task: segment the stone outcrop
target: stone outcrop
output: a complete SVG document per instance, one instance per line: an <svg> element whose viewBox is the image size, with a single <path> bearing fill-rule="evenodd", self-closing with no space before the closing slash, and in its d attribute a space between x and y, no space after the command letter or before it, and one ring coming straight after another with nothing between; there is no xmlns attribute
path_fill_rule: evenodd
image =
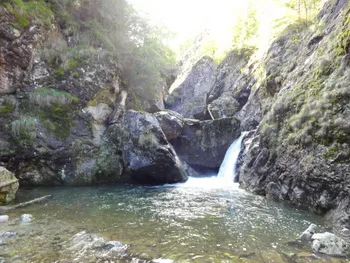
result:
<svg viewBox="0 0 350 263"><path fill-rule="evenodd" d="M172 87L171 92L166 101L167 108L171 110L175 111L181 114L187 118L192 118L203 119L206 111L207 97L210 90L213 85L215 80L216 64L214 60L208 57L203 57L194 65L192 69L186 77L184 81L177 87Z"/></svg>
<svg viewBox="0 0 350 263"><path fill-rule="evenodd" d="M146 184L159 184L181 182L186 180L187 176L178 157L173 148L168 142L157 120L153 115L146 113L143 114L135 111L127 111L120 122L109 127L107 131L108 136L112 142L122 151L122 158L124 165L124 173L129 174L132 182Z"/></svg>
<svg viewBox="0 0 350 263"><path fill-rule="evenodd" d="M5 168L0 166L0 205L5 204L11 201L15 198L17 190L18 190L19 186L18 180L16 178L12 173Z"/></svg>

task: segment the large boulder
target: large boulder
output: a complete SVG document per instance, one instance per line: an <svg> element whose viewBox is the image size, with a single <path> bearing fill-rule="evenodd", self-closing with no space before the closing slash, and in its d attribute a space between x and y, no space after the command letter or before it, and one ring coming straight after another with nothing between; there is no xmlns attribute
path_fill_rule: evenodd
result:
<svg viewBox="0 0 350 263"><path fill-rule="evenodd" d="M183 131L181 136L174 140L172 142L181 159L192 165L196 165L209 168L218 168L221 164L227 150L234 140L238 138L241 132L240 127L240 121L235 118L224 118L210 121L202 121L189 119L185 119Z"/></svg>
<svg viewBox="0 0 350 263"><path fill-rule="evenodd" d="M206 110L206 106L208 94L213 85L215 81L216 65L215 61L209 57L202 57L193 67L185 79L180 85L176 87L172 87L170 91L171 93L168 97L166 101L167 108L172 110L178 112L184 116L190 118L197 118L199 119L204 118Z"/></svg>
<svg viewBox="0 0 350 263"><path fill-rule="evenodd" d="M0 166L0 204L5 204L13 200L14 199L19 186L18 180L16 178L13 173L12 173L5 168Z"/></svg>
<svg viewBox="0 0 350 263"><path fill-rule="evenodd" d="M130 175L130 179L132 183L153 184L159 184L181 182L186 180L187 176L180 161L172 147L167 140L155 116L148 113L142 113L130 110L126 112L122 120L107 129L107 133L111 141L122 151L125 173Z"/></svg>

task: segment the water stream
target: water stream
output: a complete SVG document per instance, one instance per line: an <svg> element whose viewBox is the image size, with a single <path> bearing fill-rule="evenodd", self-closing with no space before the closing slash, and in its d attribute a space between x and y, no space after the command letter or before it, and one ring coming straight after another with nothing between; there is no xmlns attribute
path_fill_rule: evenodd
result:
<svg viewBox="0 0 350 263"><path fill-rule="evenodd" d="M118 240L128 245L130 253L143 258L166 258L179 262L293 262L283 256L292 253L296 255L305 255L305 261L294 262L329 262L327 258L313 258L309 243L305 247L291 246L289 242L295 240L301 232L307 228L310 223L316 223L321 231L326 227L322 218L310 213L248 193L232 183L234 166L232 156L238 156L237 151L240 147L241 138L233 144L228 152L231 158L226 158L218 176L199 178L190 178L186 183L156 187L132 186L128 185L108 187L66 188L44 188L22 189L19 194L19 201L25 200L52 193L53 199L47 203L17 210L9 214L11 219L17 218L23 213L33 214L35 218L31 224L22 225L14 221L7 224L0 224L0 231L17 231L18 235L5 246L0 244L0 256L9 262L74 262L60 260L70 258L69 251L60 251L57 240L63 241L82 230L98 234L109 240ZM345 259L332 259L332 262L349 262Z"/></svg>

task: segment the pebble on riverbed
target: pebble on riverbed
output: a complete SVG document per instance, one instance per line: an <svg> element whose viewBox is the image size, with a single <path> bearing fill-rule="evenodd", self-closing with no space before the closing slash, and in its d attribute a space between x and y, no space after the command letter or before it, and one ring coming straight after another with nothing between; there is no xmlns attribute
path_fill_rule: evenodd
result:
<svg viewBox="0 0 350 263"><path fill-rule="evenodd" d="M3 223L8 221L9 220L9 216L7 215L1 215L0 218L0 223Z"/></svg>
<svg viewBox="0 0 350 263"><path fill-rule="evenodd" d="M22 214L20 217L21 224L22 223L29 223L33 220L33 216L30 214Z"/></svg>
<svg viewBox="0 0 350 263"><path fill-rule="evenodd" d="M18 236L17 235L17 233L15 232L10 231L2 233L1 237L2 236L4 238L10 238Z"/></svg>

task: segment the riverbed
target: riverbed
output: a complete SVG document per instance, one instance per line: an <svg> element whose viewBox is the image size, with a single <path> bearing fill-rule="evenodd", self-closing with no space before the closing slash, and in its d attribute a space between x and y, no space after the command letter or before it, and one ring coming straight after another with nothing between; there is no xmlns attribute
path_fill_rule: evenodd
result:
<svg viewBox="0 0 350 263"><path fill-rule="evenodd" d="M156 187L122 185L120 186L74 188L43 188L21 189L18 194L17 203L48 194L53 196L48 202L17 210L9 214L10 222L6 224L0 224L0 232L9 231L17 232L17 236L6 240L6 244L1 246L0 256L8 262L75 262L71 251L62 249L62 243L80 231L96 234L107 240L117 240L128 246L128 253L138 258L155 259L170 259L176 262L288 262L289 258L297 256L301 261L292 262L350 262L346 259L334 259L312 254L311 244L302 245L293 241L312 223L317 224L319 232L327 229L327 223L320 217L307 211L302 210L249 193L239 188L237 184L230 184L217 177L191 178L186 183ZM34 220L27 224L22 224L15 220L23 213L33 214Z"/></svg>

